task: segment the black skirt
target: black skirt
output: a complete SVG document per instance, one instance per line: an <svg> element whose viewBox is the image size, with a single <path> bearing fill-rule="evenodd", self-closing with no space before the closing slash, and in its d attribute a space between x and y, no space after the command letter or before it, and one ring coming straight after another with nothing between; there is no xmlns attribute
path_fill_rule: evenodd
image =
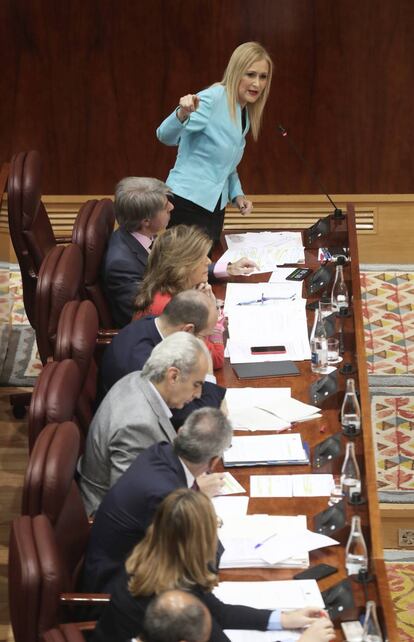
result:
<svg viewBox="0 0 414 642"><path fill-rule="evenodd" d="M168 228L180 224L191 225L195 225L202 229L214 241L219 240L222 230L224 222L225 208L220 209L221 195L213 212L210 211L188 200L177 195L173 195L173 199L174 209L171 213L171 219Z"/></svg>

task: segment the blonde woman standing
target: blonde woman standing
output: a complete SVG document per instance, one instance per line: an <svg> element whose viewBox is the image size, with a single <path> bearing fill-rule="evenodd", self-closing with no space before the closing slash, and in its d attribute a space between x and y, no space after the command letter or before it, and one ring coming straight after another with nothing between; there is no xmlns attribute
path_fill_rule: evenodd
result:
<svg viewBox="0 0 414 642"><path fill-rule="evenodd" d="M273 64L268 52L257 42L247 42L236 48L230 59L221 82L195 94L188 94L180 98L178 108L162 122L157 131L157 138L166 145L178 146L177 160L166 181L174 194L174 208L170 225L180 224L197 225L205 229L213 240L218 240L223 226L225 207L229 201L233 202L242 214L249 214L253 205L244 195L236 168L243 156L246 134L251 129L254 140L258 138L263 110L270 92Z"/></svg>

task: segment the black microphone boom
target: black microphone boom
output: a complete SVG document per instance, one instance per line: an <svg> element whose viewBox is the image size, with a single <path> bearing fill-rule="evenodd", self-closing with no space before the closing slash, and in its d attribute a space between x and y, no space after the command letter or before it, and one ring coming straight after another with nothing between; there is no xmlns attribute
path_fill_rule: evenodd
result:
<svg viewBox="0 0 414 642"><path fill-rule="evenodd" d="M280 124L278 124L278 129L283 137L287 140L288 144L309 172L331 204L334 208L333 219L339 220L345 218L341 209L337 207L328 193L325 187L322 183L319 177L312 168L303 156L292 139L288 135L287 130Z"/></svg>

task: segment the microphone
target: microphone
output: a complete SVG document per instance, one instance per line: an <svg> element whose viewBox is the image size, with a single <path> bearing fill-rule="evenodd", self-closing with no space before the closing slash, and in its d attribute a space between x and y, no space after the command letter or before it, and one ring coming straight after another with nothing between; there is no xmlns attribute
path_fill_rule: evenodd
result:
<svg viewBox="0 0 414 642"><path fill-rule="evenodd" d="M294 142L288 135L287 130L279 123L277 127L283 137L287 140L288 144L294 152L301 162L306 168L316 182L320 188L322 192L327 198L331 204L334 208L333 218L336 220L340 220L345 218L341 209L337 207L328 193L325 187L322 183L319 177L312 168L303 156Z"/></svg>

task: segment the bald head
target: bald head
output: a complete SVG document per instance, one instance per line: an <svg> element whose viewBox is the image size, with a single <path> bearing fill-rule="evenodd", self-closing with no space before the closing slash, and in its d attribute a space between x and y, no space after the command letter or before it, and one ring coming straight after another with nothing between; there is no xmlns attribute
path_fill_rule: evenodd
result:
<svg viewBox="0 0 414 642"><path fill-rule="evenodd" d="M204 604L192 594L184 591L176 590L169 590L154 598L147 608L140 638L143 642L208 642L211 631L211 617L210 613Z"/></svg>
<svg viewBox="0 0 414 642"><path fill-rule="evenodd" d="M190 289L181 292L174 296L165 308L159 319L166 335L179 330L191 331L197 336L207 336L211 334L217 321L218 315L214 299L208 296L201 291Z"/></svg>

